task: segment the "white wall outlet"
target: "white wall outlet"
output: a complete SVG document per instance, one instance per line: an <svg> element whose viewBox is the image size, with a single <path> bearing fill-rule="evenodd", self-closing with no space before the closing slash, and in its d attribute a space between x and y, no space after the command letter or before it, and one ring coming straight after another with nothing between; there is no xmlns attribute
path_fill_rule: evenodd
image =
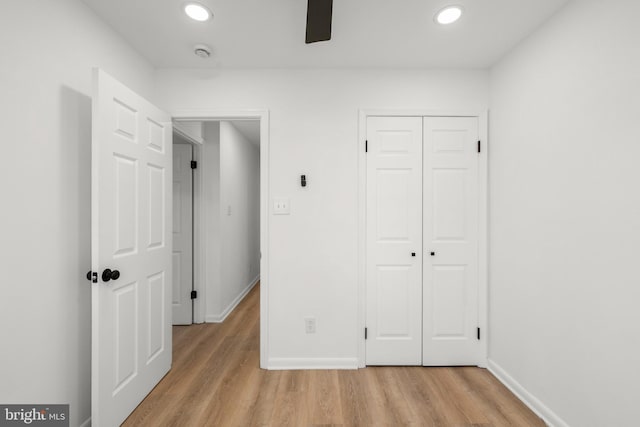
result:
<svg viewBox="0 0 640 427"><path fill-rule="evenodd" d="M316 318L312 317L306 317L305 319L304 317L305 327L305 332L308 334L315 334L316 332Z"/></svg>
<svg viewBox="0 0 640 427"><path fill-rule="evenodd" d="M288 198L274 198L273 211L274 215L289 215L290 213L290 202Z"/></svg>

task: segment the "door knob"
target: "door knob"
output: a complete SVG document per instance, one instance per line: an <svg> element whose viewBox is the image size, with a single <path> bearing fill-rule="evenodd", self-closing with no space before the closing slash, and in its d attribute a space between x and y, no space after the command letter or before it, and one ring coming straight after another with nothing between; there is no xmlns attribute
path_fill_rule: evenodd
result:
<svg viewBox="0 0 640 427"><path fill-rule="evenodd" d="M105 269L102 274L102 279L105 283L111 280L117 280L120 276L120 271L116 270Z"/></svg>
<svg viewBox="0 0 640 427"><path fill-rule="evenodd" d="M432 256L435 256L435 252L430 252L431 257Z"/></svg>
<svg viewBox="0 0 640 427"><path fill-rule="evenodd" d="M96 272L88 271L86 277L88 278L86 279L90 281L93 283L98 283L98 273Z"/></svg>
<svg viewBox="0 0 640 427"><path fill-rule="evenodd" d="M415 251L414 253L413 251L411 254L412 257L415 257L416 255Z"/></svg>

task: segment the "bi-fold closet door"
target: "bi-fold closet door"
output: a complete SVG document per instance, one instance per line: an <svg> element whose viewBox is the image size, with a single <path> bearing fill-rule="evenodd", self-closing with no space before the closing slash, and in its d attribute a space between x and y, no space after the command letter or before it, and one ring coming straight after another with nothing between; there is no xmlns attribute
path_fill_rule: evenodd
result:
<svg viewBox="0 0 640 427"><path fill-rule="evenodd" d="M366 294L366 365L417 365L434 366L457 365L478 365L480 356L480 347L477 335L478 321L478 216L478 117L368 117L367 121Z"/></svg>

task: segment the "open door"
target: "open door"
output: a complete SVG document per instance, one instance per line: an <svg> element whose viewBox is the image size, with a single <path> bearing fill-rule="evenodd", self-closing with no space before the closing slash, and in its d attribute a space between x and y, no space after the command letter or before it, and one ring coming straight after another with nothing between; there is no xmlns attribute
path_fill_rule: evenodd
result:
<svg viewBox="0 0 640 427"><path fill-rule="evenodd" d="M92 133L92 426L119 426L170 369L172 352L171 318L172 266L172 128L170 116L160 110L101 70L94 69Z"/></svg>
<svg viewBox="0 0 640 427"><path fill-rule="evenodd" d="M193 171L192 167L193 149L190 144L176 143L173 148L173 234L172 263L173 270L172 297L172 325L189 325L193 323L193 300L191 296L193 288Z"/></svg>

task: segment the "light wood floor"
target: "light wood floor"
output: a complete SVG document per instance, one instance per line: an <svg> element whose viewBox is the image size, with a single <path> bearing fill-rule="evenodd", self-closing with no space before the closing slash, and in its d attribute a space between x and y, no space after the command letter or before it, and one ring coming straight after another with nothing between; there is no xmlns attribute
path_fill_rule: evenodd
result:
<svg viewBox="0 0 640 427"><path fill-rule="evenodd" d="M486 370L475 368L373 367L357 370L269 371L259 369L259 287L257 286L223 323L173 327L173 368L122 425L127 426L346 426L545 426L543 422L502 385Z"/></svg>

